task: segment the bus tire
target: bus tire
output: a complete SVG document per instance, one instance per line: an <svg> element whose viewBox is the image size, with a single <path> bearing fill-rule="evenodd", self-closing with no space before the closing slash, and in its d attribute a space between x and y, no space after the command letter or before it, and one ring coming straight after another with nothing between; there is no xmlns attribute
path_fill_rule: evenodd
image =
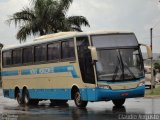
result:
<svg viewBox="0 0 160 120"><path fill-rule="evenodd" d="M36 105L40 102L38 100L34 99L30 99L28 90L26 88L23 93L23 101L24 105Z"/></svg>
<svg viewBox="0 0 160 120"><path fill-rule="evenodd" d="M125 99L115 99L117 100L112 100L113 104L118 107L124 106L122 105L125 103Z"/></svg>
<svg viewBox="0 0 160 120"><path fill-rule="evenodd" d="M22 97L20 93L21 92L17 92L16 95L16 99L18 104L21 105L22 105Z"/></svg>
<svg viewBox="0 0 160 120"><path fill-rule="evenodd" d="M89 101L82 101L81 99L81 95L79 91L76 91L74 94L74 101L77 107L82 108L86 107L88 102Z"/></svg>

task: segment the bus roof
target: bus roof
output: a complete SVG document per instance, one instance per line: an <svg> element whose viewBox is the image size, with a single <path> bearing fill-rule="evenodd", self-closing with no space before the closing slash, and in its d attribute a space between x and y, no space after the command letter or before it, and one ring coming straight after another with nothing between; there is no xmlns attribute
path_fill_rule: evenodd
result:
<svg viewBox="0 0 160 120"><path fill-rule="evenodd" d="M44 35L34 39L33 42L16 45L12 45L6 46L3 47L2 51L5 50L15 49L16 48L27 47L27 46L39 44L52 41L56 41L58 40L65 39L77 36L84 36L93 35L108 34L127 34L132 33L134 32L119 31L97 31L93 32L61 32L53 34Z"/></svg>

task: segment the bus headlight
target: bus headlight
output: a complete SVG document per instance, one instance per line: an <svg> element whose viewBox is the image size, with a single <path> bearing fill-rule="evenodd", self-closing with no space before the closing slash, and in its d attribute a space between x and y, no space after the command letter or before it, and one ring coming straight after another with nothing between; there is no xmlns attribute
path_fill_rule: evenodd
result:
<svg viewBox="0 0 160 120"><path fill-rule="evenodd" d="M111 89L112 88L108 85L98 85L99 88L107 89Z"/></svg>
<svg viewBox="0 0 160 120"><path fill-rule="evenodd" d="M145 81L142 81L138 83L138 88L140 86L144 86L145 85Z"/></svg>

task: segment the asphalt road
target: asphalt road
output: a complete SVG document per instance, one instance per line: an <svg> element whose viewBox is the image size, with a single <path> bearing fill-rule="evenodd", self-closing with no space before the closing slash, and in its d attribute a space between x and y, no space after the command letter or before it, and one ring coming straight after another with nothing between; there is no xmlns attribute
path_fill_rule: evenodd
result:
<svg viewBox="0 0 160 120"><path fill-rule="evenodd" d="M146 119L145 116L139 117L137 116L142 115L148 115L152 114L157 115L159 115L153 119L160 119L160 99L156 98L156 99L137 98L127 99L126 102L123 107L118 108L114 107L114 106L111 101L107 102L97 102L91 103L90 101L86 109L80 109L76 107L73 101L68 101L68 103L64 105L59 105L55 106L51 105L49 101L41 101L38 106L19 106L16 101L12 99L4 98L2 94L2 90L0 90L0 120L42 120L79 120L83 119L84 120L109 120L126 119L130 119L130 117L133 117L133 119L142 119L142 120Z"/></svg>

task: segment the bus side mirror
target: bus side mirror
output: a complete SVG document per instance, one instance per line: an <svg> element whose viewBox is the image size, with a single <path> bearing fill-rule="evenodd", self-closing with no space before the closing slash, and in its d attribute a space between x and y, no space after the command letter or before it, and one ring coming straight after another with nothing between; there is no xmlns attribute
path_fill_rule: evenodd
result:
<svg viewBox="0 0 160 120"><path fill-rule="evenodd" d="M90 49L92 58L93 61L97 61L98 59L96 48L97 47L89 46L88 49Z"/></svg>
<svg viewBox="0 0 160 120"><path fill-rule="evenodd" d="M147 51L148 59L151 59L152 57L152 52L151 47L145 44L140 44L140 45L145 47Z"/></svg>

